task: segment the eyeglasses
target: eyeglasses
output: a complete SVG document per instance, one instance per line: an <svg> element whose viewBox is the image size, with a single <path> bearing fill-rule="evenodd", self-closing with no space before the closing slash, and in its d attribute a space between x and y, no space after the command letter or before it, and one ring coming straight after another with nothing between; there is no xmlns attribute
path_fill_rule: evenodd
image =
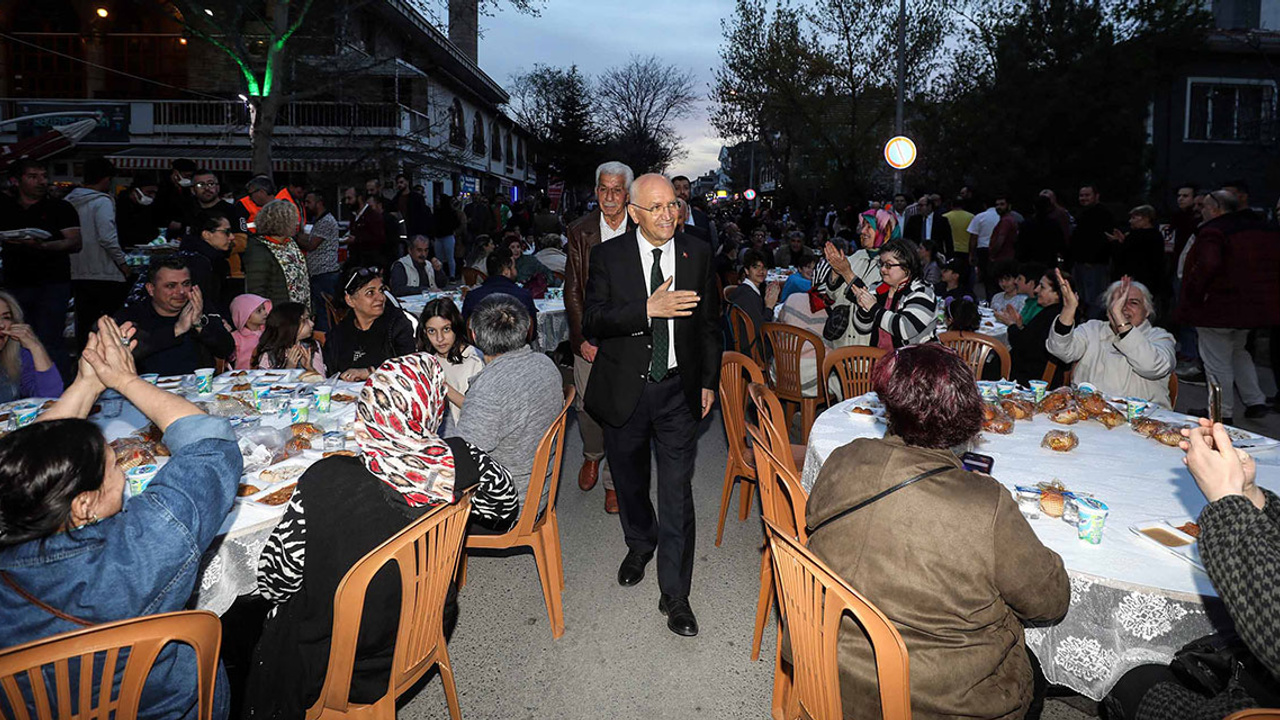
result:
<svg viewBox="0 0 1280 720"><path fill-rule="evenodd" d="M674 215L679 214L680 205L678 201L674 201L664 204L656 204L651 207L644 207L631 202L627 204L650 213L656 215L667 213Z"/></svg>
<svg viewBox="0 0 1280 720"><path fill-rule="evenodd" d="M877 266L882 270L889 268L903 268L908 267L902 263L896 263L880 261Z"/></svg>
<svg viewBox="0 0 1280 720"><path fill-rule="evenodd" d="M357 288L368 282L373 278L381 278L381 272L379 268L375 267L364 267L355 271L349 279L344 287L344 292L351 293L352 284L359 279L360 283Z"/></svg>
<svg viewBox="0 0 1280 720"><path fill-rule="evenodd" d="M203 182L195 183L194 187L199 188L217 188L221 185L215 181L210 182Z"/></svg>
<svg viewBox="0 0 1280 720"><path fill-rule="evenodd" d="M218 228L209 232L224 234L231 237L234 233L230 228Z"/></svg>

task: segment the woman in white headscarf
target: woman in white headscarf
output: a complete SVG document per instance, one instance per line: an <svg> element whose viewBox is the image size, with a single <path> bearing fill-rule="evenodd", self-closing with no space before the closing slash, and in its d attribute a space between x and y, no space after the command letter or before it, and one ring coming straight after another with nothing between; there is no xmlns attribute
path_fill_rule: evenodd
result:
<svg viewBox="0 0 1280 720"><path fill-rule="evenodd" d="M327 667L335 590L347 571L363 556L435 506L458 501L463 491L477 485L470 522L492 532L502 532L515 523L519 501L508 471L482 451L458 438L443 439L435 435L446 408L444 370L433 356L423 353L391 359L376 369L364 387L357 406L357 456L333 456L317 462L301 477L283 518L263 550L258 567L258 594L274 603L255 653L246 698L248 717L301 717L319 696ZM350 695L353 702L372 703L386 693L398 619L398 575L384 569L369 586L365 605L379 610L364 613Z"/></svg>

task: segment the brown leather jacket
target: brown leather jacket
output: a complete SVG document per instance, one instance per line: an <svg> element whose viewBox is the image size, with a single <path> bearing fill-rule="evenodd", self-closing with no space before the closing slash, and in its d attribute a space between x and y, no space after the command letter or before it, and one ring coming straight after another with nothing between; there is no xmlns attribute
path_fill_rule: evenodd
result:
<svg viewBox="0 0 1280 720"><path fill-rule="evenodd" d="M806 521L809 528L902 481L940 466L955 468L906 487L821 528L810 536L809 548L895 623L909 654L912 713L916 719L969 718L1022 718L1030 704L1033 682L1021 620L1054 621L1066 614L1071 589L1061 558L1039 541L1006 488L988 476L964 470L953 452L908 446L892 435L884 439L858 439L835 450L822 467L807 503ZM865 637L850 618L843 620L838 652L842 700L846 717L879 716L879 705L874 662Z"/></svg>
<svg viewBox="0 0 1280 720"><path fill-rule="evenodd" d="M570 345L575 354L581 356L581 345L585 340L582 331L583 310L589 269L589 257L591 248L601 243L600 232L601 212L597 209L579 218L568 227L567 234L568 240L564 290L564 301L570 325ZM626 221L628 229L634 225L628 216Z"/></svg>

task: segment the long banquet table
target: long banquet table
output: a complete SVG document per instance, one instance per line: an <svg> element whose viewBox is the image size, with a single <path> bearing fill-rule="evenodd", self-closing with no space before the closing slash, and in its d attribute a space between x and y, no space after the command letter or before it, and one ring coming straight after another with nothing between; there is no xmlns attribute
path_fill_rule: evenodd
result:
<svg viewBox="0 0 1280 720"><path fill-rule="evenodd" d="M1145 663L1168 663L1183 644L1210 633L1226 616L1208 576L1200 569L1132 532L1129 527L1144 521L1177 518L1195 519L1206 502L1182 461L1183 451L1133 433L1126 424L1111 430L1096 421L1082 421L1069 427L1055 424L1039 414L1033 420L1017 422L1011 435L982 433L974 451L994 457L993 476L1010 489L1058 479L1071 491L1091 493L1110 506L1101 545L1091 545L1078 539L1075 527L1043 514L1028 521L1042 542L1062 557L1071 581L1071 604L1065 619L1051 626L1026 629L1027 644L1037 656L1048 679L1099 701L1129 669ZM861 400L856 398L834 405L817 418L811 432L801 481L810 490L829 454L857 438L883 437L886 425L874 417L849 412ZM1280 458L1274 443L1261 438L1262 448L1255 449L1259 485L1280 493ZM1049 429L1070 429L1079 436L1079 446L1067 454L1039 447ZM1161 420L1191 422L1189 417L1163 410L1154 414Z"/></svg>

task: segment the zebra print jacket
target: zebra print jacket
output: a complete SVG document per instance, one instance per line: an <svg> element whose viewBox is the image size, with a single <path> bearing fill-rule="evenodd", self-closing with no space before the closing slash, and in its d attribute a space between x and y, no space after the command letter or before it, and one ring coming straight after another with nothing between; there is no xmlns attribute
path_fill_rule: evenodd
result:
<svg viewBox="0 0 1280 720"><path fill-rule="evenodd" d="M854 303L853 324L858 332L870 334L870 346L878 345L879 333L889 333L894 348L927 343L937 339L937 302L933 288L921 279L917 278L911 281L904 292L898 292L890 303L887 294L877 293L877 303L869 312ZM853 300L852 289L845 289L845 299Z"/></svg>

